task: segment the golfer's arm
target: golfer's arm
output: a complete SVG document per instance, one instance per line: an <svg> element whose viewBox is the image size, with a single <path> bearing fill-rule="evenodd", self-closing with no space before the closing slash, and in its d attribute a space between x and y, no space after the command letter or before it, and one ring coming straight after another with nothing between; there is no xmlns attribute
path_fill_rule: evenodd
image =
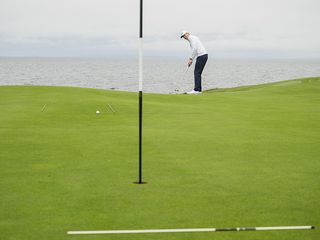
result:
<svg viewBox="0 0 320 240"><path fill-rule="evenodd" d="M190 59L193 60L194 60L195 57L197 52L196 48L192 48L192 53Z"/></svg>
<svg viewBox="0 0 320 240"><path fill-rule="evenodd" d="M195 56L196 58L197 50L197 44L198 43L194 42L191 44L192 52L190 59L193 60L194 60Z"/></svg>

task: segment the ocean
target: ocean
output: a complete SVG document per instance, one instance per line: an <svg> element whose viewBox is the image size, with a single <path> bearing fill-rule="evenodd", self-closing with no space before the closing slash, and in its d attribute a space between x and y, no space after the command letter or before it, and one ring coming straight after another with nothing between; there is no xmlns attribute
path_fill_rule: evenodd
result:
<svg viewBox="0 0 320 240"><path fill-rule="evenodd" d="M34 85L57 86L70 86L90 88L108 89L138 92L138 60L108 59L62 58L0 58L0 85ZM208 62L203 73L203 90L218 88L226 88L274 82L298 78L320 76L320 60L221 60L213 59L209 57ZM143 88L144 92L155 93L180 93L192 90L193 86L193 65L187 73L186 60L170 59L166 60L162 59L144 59L144 79Z"/></svg>

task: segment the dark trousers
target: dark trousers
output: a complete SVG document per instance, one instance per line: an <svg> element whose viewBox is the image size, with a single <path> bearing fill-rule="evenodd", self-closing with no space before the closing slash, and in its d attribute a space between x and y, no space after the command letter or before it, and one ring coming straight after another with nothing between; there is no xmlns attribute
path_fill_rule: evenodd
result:
<svg viewBox="0 0 320 240"><path fill-rule="evenodd" d="M201 93L202 89L201 76L204 68L206 64L208 58L208 54L207 54L197 57L194 72L194 76L195 86L194 90L196 91L200 91Z"/></svg>

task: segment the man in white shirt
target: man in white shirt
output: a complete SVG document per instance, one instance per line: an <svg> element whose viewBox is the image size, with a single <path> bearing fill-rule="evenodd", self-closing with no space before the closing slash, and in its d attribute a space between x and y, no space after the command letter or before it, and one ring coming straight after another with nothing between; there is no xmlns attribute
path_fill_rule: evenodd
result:
<svg viewBox="0 0 320 240"><path fill-rule="evenodd" d="M204 68L206 64L208 58L208 54L206 50L201 42L198 37L192 35L187 31L182 31L180 37L183 38L189 42L192 50L192 54L188 62L188 67L190 67L196 58L196 62L194 72L194 78L195 86L193 91L186 93L189 94L200 94L202 91L202 85L201 80L202 80L201 76Z"/></svg>

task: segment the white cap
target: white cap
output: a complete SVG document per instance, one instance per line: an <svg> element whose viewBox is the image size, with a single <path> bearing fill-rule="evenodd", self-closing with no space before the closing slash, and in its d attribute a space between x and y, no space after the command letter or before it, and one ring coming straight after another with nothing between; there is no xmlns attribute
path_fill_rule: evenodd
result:
<svg viewBox="0 0 320 240"><path fill-rule="evenodd" d="M189 31L184 30L184 31L181 32L180 37L181 39L185 34L189 33L190 35Z"/></svg>

